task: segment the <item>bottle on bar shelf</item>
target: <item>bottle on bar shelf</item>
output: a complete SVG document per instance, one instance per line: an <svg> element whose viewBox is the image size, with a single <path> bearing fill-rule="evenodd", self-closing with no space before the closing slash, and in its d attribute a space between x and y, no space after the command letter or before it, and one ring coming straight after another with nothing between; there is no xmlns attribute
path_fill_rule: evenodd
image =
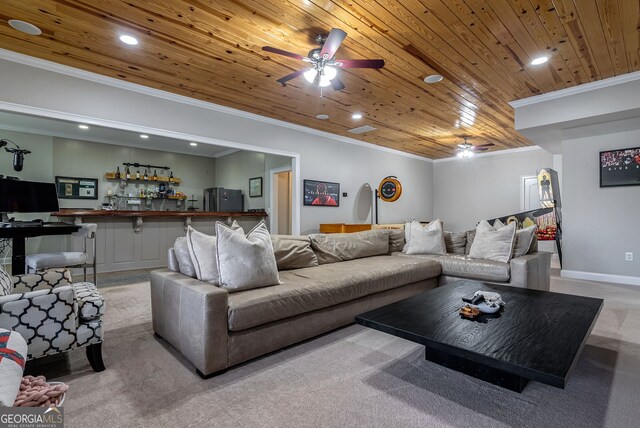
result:
<svg viewBox="0 0 640 428"><path fill-rule="evenodd" d="M139 180L140 180L141 176L140 172L138 169L136 172L136 179Z"/></svg>
<svg viewBox="0 0 640 428"><path fill-rule="evenodd" d="M121 177L121 173L118 165L116 172L115 173L115 177L116 179L120 179Z"/></svg>
<svg viewBox="0 0 640 428"><path fill-rule="evenodd" d="M146 167L145 169L143 179L146 180L148 180L148 173Z"/></svg>
<svg viewBox="0 0 640 428"><path fill-rule="evenodd" d="M130 170L128 166L127 165L126 172L126 179L130 179L131 177Z"/></svg>
<svg viewBox="0 0 640 428"><path fill-rule="evenodd" d="M158 170L154 170L154 174L152 178L153 181L157 181L158 180L157 171Z"/></svg>
<svg viewBox="0 0 640 428"><path fill-rule="evenodd" d="M174 179L173 172L170 173L169 182L173 183L171 182L174 182Z"/></svg>

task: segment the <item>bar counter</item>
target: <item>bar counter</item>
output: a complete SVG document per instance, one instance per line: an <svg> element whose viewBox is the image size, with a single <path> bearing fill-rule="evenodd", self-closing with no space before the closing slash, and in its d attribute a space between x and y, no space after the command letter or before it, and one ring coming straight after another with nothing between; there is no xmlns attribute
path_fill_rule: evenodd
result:
<svg viewBox="0 0 640 428"><path fill-rule="evenodd" d="M188 225L208 235L215 235L215 222L220 221L230 225L235 219L246 232L267 216L266 211L252 212L213 212L191 211L142 211L114 210L70 209L62 209L57 212L51 213L51 217L56 217L61 221L72 221L76 223L97 223L98 272L105 272L147 268L165 267L167 262L167 251L178 237L184 236ZM82 242L79 238L69 238L66 251L80 251Z"/></svg>
<svg viewBox="0 0 640 428"><path fill-rule="evenodd" d="M159 211L129 210L99 210L65 209L50 214L59 218L74 217L184 217L221 217L225 218L232 217L267 217L266 211L250 212L213 212L191 211Z"/></svg>

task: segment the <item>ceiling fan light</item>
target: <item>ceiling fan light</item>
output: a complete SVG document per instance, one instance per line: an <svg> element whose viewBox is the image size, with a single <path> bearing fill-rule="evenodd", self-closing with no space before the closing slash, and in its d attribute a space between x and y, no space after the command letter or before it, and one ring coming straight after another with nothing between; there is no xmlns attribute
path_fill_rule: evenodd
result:
<svg viewBox="0 0 640 428"><path fill-rule="evenodd" d="M324 74L325 77L329 80L333 80L337 75L337 71L335 67L327 66L325 66L323 70Z"/></svg>
<svg viewBox="0 0 640 428"><path fill-rule="evenodd" d="M326 87L330 85L331 83L331 79L329 79L326 75L322 74L320 77L319 82L319 86L322 87Z"/></svg>
<svg viewBox="0 0 640 428"><path fill-rule="evenodd" d="M313 83L315 79L317 74L317 70L314 68L309 68L308 70L303 73L304 78L310 83Z"/></svg>

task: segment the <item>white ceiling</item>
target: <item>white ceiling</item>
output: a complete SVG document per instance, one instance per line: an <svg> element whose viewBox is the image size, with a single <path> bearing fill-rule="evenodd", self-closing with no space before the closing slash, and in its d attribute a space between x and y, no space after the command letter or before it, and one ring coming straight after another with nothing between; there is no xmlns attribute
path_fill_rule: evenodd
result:
<svg viewBox="0 0 640 428"><path fill-rule="evenodd" d="M197 147L190 146L189 141L148 134L149 139L142 139L138 133L88 124L89 129L83 130L78 127L79 123L14 113L0 111L0 129L72 139L154 150L217 158L239 150L233 148L202 143L198 143Z"/></svg>

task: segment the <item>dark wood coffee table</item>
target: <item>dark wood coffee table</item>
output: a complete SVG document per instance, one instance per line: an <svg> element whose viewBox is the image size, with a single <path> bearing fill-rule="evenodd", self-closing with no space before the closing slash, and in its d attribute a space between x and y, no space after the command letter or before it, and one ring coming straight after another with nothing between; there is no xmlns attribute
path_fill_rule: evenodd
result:
<svg viewBox="0 0 640 428"><path fill-rule="evenodd" d="M427 360L512 390L520 393L530 379L564 389L568 377L578 358L595 323L603 304L603 300L593 298L488 284L472 281L458 281L357 316L356 323L424 345ZM464 303L460 298L473 295L476 290L486 290L500 293L507 306L495 314L482 314L475 320L464 319L457 312Z"/></svg>

